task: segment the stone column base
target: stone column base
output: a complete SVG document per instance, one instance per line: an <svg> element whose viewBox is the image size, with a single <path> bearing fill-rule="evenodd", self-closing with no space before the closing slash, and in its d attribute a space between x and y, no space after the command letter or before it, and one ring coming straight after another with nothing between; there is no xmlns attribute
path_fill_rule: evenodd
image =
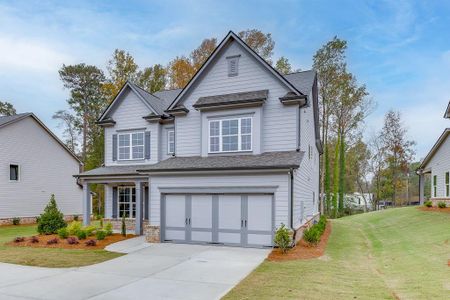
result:
<svg viewBox="0 0 450 300"><path fill-rule="evenodd" d="M120 233L122 226L122 219L120 218L106 218L104 219L103 220L104 224L108 223L109 222L112 224L114 232L115 231L119 231ZM129 231L135 231L135 219L125 219L126 230ZM148 222L147 220L143 220L144 232L145 235L145 226L147 226Z"/></svg>
<svg viewBox="0 0 450 300"><path fill-rule="evenodd" d="M152 243L160 243L160 227L158 226L152 225L148 225L148 224L144 226L144 232L146 239L147 242Z"/></svg>

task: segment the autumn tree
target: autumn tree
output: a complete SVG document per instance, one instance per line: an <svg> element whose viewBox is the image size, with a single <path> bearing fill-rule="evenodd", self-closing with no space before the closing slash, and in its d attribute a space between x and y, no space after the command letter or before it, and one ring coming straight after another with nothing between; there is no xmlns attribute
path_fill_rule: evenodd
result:
<svg viewBox="0 0 450 300"><path fill-rule="evenodd" d="M123 50L115 49L112 58L108 61L107 68L109 76L108 80L103 86L105 94L110 101L115 97L127 80L135 82L137 78L138 66L130 53Z"/></svg>
<svg viewBox="0 0 450 300"><path fill-rule="evenodd" d="M68 148L75 153L77 152L78 142L79 137L80 129L76 116L69 112L65 110L58 110L52 117L52 118L59 121L59 127L63 129L63 133L64 141Z"/></svg>
<svg viewBox="0 0 450 300"><path fill-rule="evenodd" d="M180 56L182 57L177 57L169 63L168 67L169 87L173 89L178 88L183 88L187 84L194 74L195 72L190 60L184 56Z"/></svg>
<svg viewBox="0 0 450 300"><path fill-rule="evenodd" d="M273 50L275 46L275 43L272 37L271 33L264 33L260 30L256 29L247 29L238 33L238 36L251 48L270 64L272 64L272 60Z"/></svg>
<svg viewBox="0 0 450 300"><path fill-rule="evenodd" d="M167 83L167 79L166 76L167 72L166 68L159 64L156 64L153 66L145 68L137 73L137 84L148 92L153 93L164 89Z"/></svg>
<svg viewBox="0 0 450 300"><path fill-rule="evenodd" d="M95 123L98 117L105 107L107 103L103 88L105 77L101 70L94 66L82 63L75 65L65 65L59 70L59 74L65 88L70 89L70 96L67 101L70 107L74 112L75 124L77 124L77 128L81 133L81 153L82 161L86 163L87 155L89 146L93 146L97 136L103 132Z"/></svg>
<svg viewBox="0 0 450 300"><path fill-rule="evenodd" d="M217 46L217 39L215 38L208 38L203 40L199 47L193 50L190 55L191 63L195 72L199 69L212 53Z"/></svg>
<svg viewBox="0 0 450 300"><path fill-rule="evenodd" d="M5 101L5 102L0 101L0 116L11 116L16 114L16 110L12 104L8 102Z"/></svg>
<svg viewBox="0 0 450 300"><path fill-rule="evenodd" d="M282 56L277 60L275 65L275 69L282 74L287 74L292 73L292 67L288 59Z"/></svg>
<svg viewBox="0 0 450 300"><path fill-rule="evenodd" d="M414 151L413 146L415 145L415 141L408 140L407 135L407 130L403 127L400 113L391 110L386 113L384 120L384 125L380 134L382 147L385 154L385 162L386 164L385 177L389 179L387 183L387 190L390 192L393 205L396 205L398 191L402 188L404 181L400 180L400 176L408 171L409 165L414 155Z"/></svg>

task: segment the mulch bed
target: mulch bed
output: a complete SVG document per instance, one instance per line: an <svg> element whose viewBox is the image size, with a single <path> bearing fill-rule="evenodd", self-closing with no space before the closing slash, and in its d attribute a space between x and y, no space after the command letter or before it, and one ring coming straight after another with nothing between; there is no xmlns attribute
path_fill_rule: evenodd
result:
<svg viewBox="0 0 450 300"><path fill-rule="evenodd" d="M108 236L103 240L97 240L95 239L95 235L84 240L79 240L79 244L68 244L67 240L59 238L57 234L51 235L37 235L39 242L37 243L30 243L30 237L26 237L24 242L15 242L13 241L6 243L6 245L20 247L46 248L76 249L80 249L93 250L103 249L109 245L117 242L135 237L135 235L129 234L125 237L120 234L115 234ZM84 243L91 239L95 240L97 241L95 246L88 246ZM58 238L58 243L49 245L48 246L47 241L55 238Z"/></svg>
<svg viewBox="0 0 450 300"><path fill-rule="evenodd" d="M315 246L312 246L305 242L303 239L299 241L295 247L291 249L284 255L279 248L274 248L267 258L270 261L285 261L303 259L308 259L317 258L323 256L326 248L327 242L331 233L331 222L327 222L327 225L319 243Z"/></svg>
<svg viewBox="0 0 450 300"><path fill-rule="evenodd" d="M418 209L424 211L439 212L450 213L450 207L443 208L435 207L430 207L420 206L422 207L418 207Z"/></svg>

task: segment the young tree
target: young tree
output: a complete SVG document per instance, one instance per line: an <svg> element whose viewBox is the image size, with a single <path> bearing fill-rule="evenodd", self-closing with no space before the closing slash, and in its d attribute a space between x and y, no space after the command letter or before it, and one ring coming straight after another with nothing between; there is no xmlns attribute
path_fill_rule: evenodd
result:
<svg viewBox="0 0 450 300"><path fill-rule="evenodd" d="M64 141L68 148L75 153L77 152L79 134L80 132L80 127L77 123L77 118L72 114L67 111L63 110L59 110L51 117L54 119L59 121L59 127L62 127L64 129L63 133L64 137Z"/></svg>
<svg viewBox="0 0 450 300"><path fill-rule="evenodd" d="M187 84L194 74L195 70L189 59L184 56L180 56L182 57L177 57L169 63L168 70L169 84L170 88L183 88Z"/></svg>
<svg viewBox="0 0 450 300"><path fill-rule="evenodd" d="M200 68L203 64L213 52L217 45L217 39L215 38L208 38L203 40L199 47L193 50L190 55L191 62L193 67L195 71L199 70Z"/></svg>
<svg viewBox="0 0 450 300"><path fill-rule="evenodd" d="M8 102L5 101L5 102L0 101L0 116L11 116L16 114L16 110L12 104Z"/></svg>
<svg viewBox="0 0 450 300"><path fill-rule="evenodd" d="M82 137L81 156L83 162L86 162L88 146L92 145L95 136L99 135L102 131L95 123L98 117L105 107L107 102L103 90L103 85L105 81L105 76L101 70L94 66L82 63L75 65L65 65L58 71L65 88L70 89L70 97L67 101L69 105L74 112L75 122L79 127L77 128L81 133Z"/></svg>
<svg viewBox="0 0 450 300"><path fill-rule="evenodd" d="M137 84L148 92L153 93L164 89L167 83L166 75L167 71L161 64L156 64L153 66L145 68L137 73Z"/></svg>
<svg viewBox="0 0 450 300"><path fill-rule="evenodd" d="M382 135L379 133L372 136L369 142L369 146L371 154L372 154L370 158L369 165L369 169L373 176L372 179L372 189L374 194L373 201L374 209L377 209L378 204L382 197L382 191L383 171L385 167L385 150L382 144Z"/></svg>
<svg viewBox="0 0 450 300"><path fill-rule="evenodd" d="M135 63L134 59L130 53L123 50L115 49L113 56L108 62L107 68L109 75L108 81L103 85L104 90L106 94L110 101L115 97L127 80L134 82L137 80L138 65Z"/></svg>
<svg viewBox="0 0 450 300"><path fill-rule="evenodd" d="M266 33L266 34L261 31L257 29L248 29L238 33L239 37L249 46L264 59L270 64L272 64L272 60L273 51L275 44L270 33Z"/></svg>
<svg viewBox="0 0 450 300"><path fill-rule="evenodd" d="M402 125L400 113L390 110L385 114L384 124L381 135L382 139L382 146L386 156L385 155L386 160L387 170L391 177L391 183L392 199L393 205L396 205L398 190L404 185L404 181L400 180L400 175L408 172L408 168L414 155L413 147L416 143L407 139L407 131Z"/></svg>
<svg viewBox="0 0 450 300"><path fill-rule="evenodd" d="M282 74L287 74L292 73L292 67L288 59L283 56L277 60L275 65L275 69Z"/></svg>

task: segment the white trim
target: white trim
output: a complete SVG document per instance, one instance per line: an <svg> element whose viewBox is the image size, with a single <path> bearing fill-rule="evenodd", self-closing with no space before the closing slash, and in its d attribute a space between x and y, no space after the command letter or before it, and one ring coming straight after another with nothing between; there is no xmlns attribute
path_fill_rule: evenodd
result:
<svg viewBox="0 0 450 300"><path fill-rule="evenodd" d="M20 182L21 180L21 167L19 163L11 162L10 162L8 166L8 176L9 182L14 183ZM17 180L12 180L11 177L11 166L14 166L12 165L17 166Z"/></svg>
<svg viewBox="0 0 450 300"><path fill-rule="evenodd" d="M167 154L169 155L173 155L175 152L175 130L173 129L168 129L167 132ZM170 136L171 132L173 135L173 140L171 143L170 139ZM173 151L170 151L170 146L172 142L173 144Z"/></svg>
<svg viewBox="0 0 450 300"><path fill-rule="evenodd" d="M208 120L208 153L212 154L219 153L225 153L248 152L253 152L253 130L254 124L252 116L241 116L239 117L220 118L214 119L212 118ZM222 132L222 125L223 121L232 121L237 119L238 123L238 131L237 135L238 139L238 150L223 150L223 138L224 136ZM241 124L243 119L250 119L250 133L242 134L241 129ZM211 137L219 137L219 151L211 151ZM242 135L246 136L250 135L250 149L242 149ZM215 135L211 136L211 122L219 122L219 135ZM235 135L226 135L229 136L237 136Z"/></svg>
<svg viewBox="0 0 450 300"><path fill-rule="evenodd" d="M121 132L117 133L117 161L130 161L145 160L145 132L143 131L136 131L132 132ZM133 157L133 147L138 147L142 145L133 145L133 134L142 134L142 142L143 140L142 146L143 148L142 157L136 158ZM120 148L129 148L129 158L120 159ZM129 136L129 146L120 146L120 136Z"/></svg>
<svg viewBox="0 0 450 300"><path fill-rule="evenodd" d="M122 218L122 216L120 212L120 205L121 203L130 205L128 211L129 217L125 218L127 219L131 219L131 220L135 219L135 215L133 218L133 203L132 198L134 193L135 200L134 205L134 212L136 216L136 205L137 201L136 196L136 187L134 186L118 186L117 189L117 216L118 218ZM122 202L118 199L120 199L120 190L124 190L125 189L130 189L130 193L131 192L128 196L130 201L126 202ZM134 188L134 192L133 194L133 190Z"/></svg>

